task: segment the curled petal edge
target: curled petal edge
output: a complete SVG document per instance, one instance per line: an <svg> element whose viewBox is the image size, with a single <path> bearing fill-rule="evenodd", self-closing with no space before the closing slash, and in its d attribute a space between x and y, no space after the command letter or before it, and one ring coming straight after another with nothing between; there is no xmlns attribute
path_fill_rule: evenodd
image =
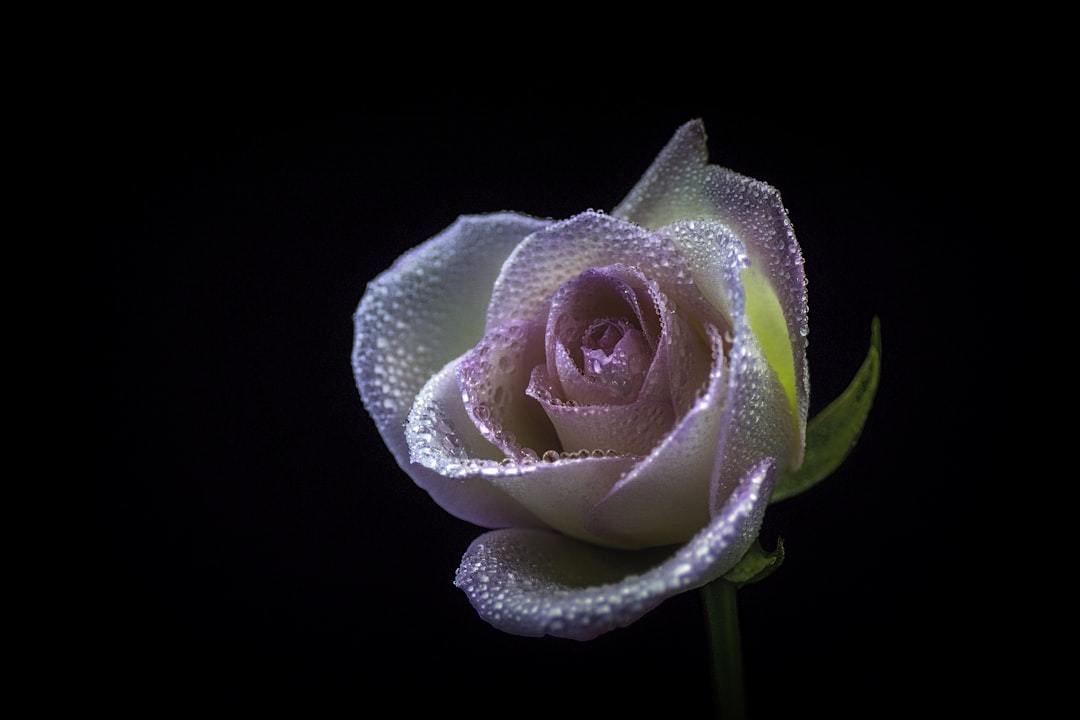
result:
<svg viewBox="0 0 1080 720"><path fill-rule="evenodd" d="M789 370L785 357L776 367L783 367L793 399L800 438L805 438L810 388L808 368L805 355L808 334L806 281L801 250L778 189L710 162L704 123L699 118L682 125L626 197L612 212L612 216L654 229L685 220L715 220L726 226L743 241L755 267L752 298L773 297L776 307L759 305L758 320L773 314L773 322L754 331L768 329L770 356L778 361L789 349L793 362ZM787 350L778 330L784 326L787 331ZM801 461L803 442L799 442L795 466Z"/></svg>
<svg viewBox="0 0 1080 720"><path fill-rule="evenodd" d="M363 403L401 469L413 476L404 427L416 397L431 377L478 342L483 334L483 318L491 296L491 288L505 260L526 236L550 225L551 221L509 212L462 216L437 235L405 253L369 283L353 315L354 333L351 361L355 382Z"/></svg>
<svg viewBox="0 0 1080 720"><path fill-rule="evenodd" d="M605 549L539 529L507 529L491 531L477 538L466 551L455 577L455 585L463 591L482 619L500 630L515 635L536 637L547 635L583 641L633 623L667 599L715 580L735 566L756 540L776 481L776 461L767 457L750 470L713 520L685 545L672 552L670 547L637 552Z"/></svg>

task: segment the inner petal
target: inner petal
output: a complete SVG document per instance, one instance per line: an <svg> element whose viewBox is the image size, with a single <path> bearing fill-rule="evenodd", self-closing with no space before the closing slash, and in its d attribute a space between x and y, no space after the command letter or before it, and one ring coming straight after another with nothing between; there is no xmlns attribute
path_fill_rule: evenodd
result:
<svg viewBox="0 0 1080 720"><path fill-rule="evenodd" d="M586 378L605 387L621 398L630 398L637 395L643 383L651 352L643 333L631 322L623 318L605 318L596 320L590 325L582 339L581 350L583 361L583 373Z"/></svg>
<svg viewBox="0 0 1080 720"><path fill-rule="evenodd" d="M550 304L546 336L546 365L553 395L566 402L583 405L622 404L633 401L639 394L661 334L661 323L649 293L647 280L637 271L618 264L587 270L562 285L553 296Z"/></svg>
<svg viewBox="0 0 1080 720"><path fill-rule="evenodd" d="M543 331L540 323L520 322L489 329L479 343L462 358L457 370L457 377L464 405L476 427L484 437L509 457L516 458L536 455L557 446L557 436L542 409L525 394L532 369L543 363Z"/></svg>

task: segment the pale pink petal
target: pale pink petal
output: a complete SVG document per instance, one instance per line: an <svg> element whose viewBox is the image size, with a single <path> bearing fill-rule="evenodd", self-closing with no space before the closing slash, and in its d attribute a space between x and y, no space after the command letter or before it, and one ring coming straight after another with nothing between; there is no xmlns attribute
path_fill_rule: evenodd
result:
<svg viewBox="0 0 1080 720"><path fill-rule="evenodd" d="M560 447L568 449L591 448L610 450L624 455L640 457L647 454L673 427L676 419L673 406L668 397L644 396L628 404L618 405L570 405L557 401L541 390L543 384L539 373L533 377L538 380L530 385L529 392L540 404L558 435Z"/></svg>
<svg viewBox="0 0 1080 720"><path fill-rule="evenodd" d="M478 537L466 551L455 577L455 585L463 590L482 618L495 627L510 634L535 637L547 635L584 641L635 622L668 598L711 582L730 570L751 546L757 536L775 481L775 463L767 458L749 470L711 522L680 549L660 548L637 552L609 550L544 531L524 529L495 530Z"/></svg>
<svg viewBox="0 0 1080 720"><path fill-rule="evenodd" d="M642 387L635 400L629 403L591 405L567 401L557 396L543 368L535 372L528 393L540 402L555 428L564 447L599 447L630 455L647 455L675 426L676 420L686 412L702 390L709 371L711 353L689 326L686 319L676 312L665 295L650 284L652 311L660 320L658 347ZM573 364L560 343L555 347L559 366ZM566 390L565 396L581 398L585 392ZM710 477L700 477L702 489L707 486ZM569 385L564 374L563 388Z"/></svg>
<svg viewBox="0 0 1080 720"><path fill-rule="evenodd" d="M619 265L589 269L561 285L554 293L548 311L546 345L548 375L560 381L552 388L562 400L577 404L594 405L630 402L637 397L658 342L661 326L657 311L652 305L648 280L638 271ZM611 354L598 348L597 341L618 336L623 339L615 346L622 351Z"/></svg>
<svg viewBox="0 0 1080 720"><path fill-rule="evenodd" d="M464 405L475 425L486 439L509 457L520 458L531 449L533 456L558 446L558 438L543 411L526 393L532 369L544 363L544 328L540 322L524 321L488 329L478 344L463 357L458 367L458 381Z"/></svg>

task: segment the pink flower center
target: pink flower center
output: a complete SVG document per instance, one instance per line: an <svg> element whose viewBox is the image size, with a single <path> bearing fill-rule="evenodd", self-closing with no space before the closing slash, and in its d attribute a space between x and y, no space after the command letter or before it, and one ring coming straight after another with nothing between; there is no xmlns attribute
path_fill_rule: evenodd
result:
<svg viewBox="0 0 1080 720"><path fill-rule="evenodd" d="M650 351L645 337L635 324L623 318L602 318L592 322L583 335L581 348L583 365L582 370L585 376L624 397L637 392L643 383L650 358Z"/></svg>

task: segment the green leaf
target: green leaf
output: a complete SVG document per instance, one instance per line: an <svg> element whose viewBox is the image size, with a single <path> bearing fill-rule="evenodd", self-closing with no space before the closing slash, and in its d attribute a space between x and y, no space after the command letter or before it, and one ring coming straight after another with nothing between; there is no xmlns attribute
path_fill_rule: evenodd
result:
<svg viewBox="0 0 1080 720"><path fill-rule="evenodd" d="M799 468L780 477L771 500L775 502L800 494L824 479L840 466L857 442L871 408L879 384L881 353L880 319L874 316L871 328L871 343L866 359L846 390L808 423L806 450L803 463Z"/></svg>
<svg viewBox="0 0 1080 720"><path fill-rule="evenodd" d="M783 540L778 538L776 550L772 552L768 552L763 549L758 539L737 564L723 576L723 580L731 583L738 587L764 579L780 566L784 557Z"/></svg>

